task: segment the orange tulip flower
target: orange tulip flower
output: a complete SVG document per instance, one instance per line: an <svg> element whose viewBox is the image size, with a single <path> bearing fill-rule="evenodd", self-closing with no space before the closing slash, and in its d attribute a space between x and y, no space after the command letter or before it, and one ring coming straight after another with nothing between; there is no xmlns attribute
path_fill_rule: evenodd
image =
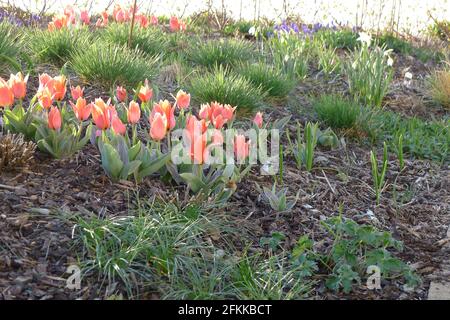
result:
<svg viewBox="0 0 450 320"><path fill-rule="evenodd" d="M93 104L87 104L86 100L84 98L80 97L76 100L76 104L73 104L71 100L70 103L77 119L81 121L84 121L88 119L91 113L92 108Z"/></svg>
<svg viewBox="0 0 450 320"><path fill-rule="evenodd" d="M236 157L239 162L244 161L249 155L249 153L250 141L246 143L246 139L244 135L236 135L235 137L234 146L234 150Z"/></svg>
<svg viewBox="0 0 450 320"><path fill-rule="evenodd" d="M157 113L164 114L167 120L167 129L170 130L174 128L176 124L175 114L174 116L175 107L172 107L169 101L167 100L163 100L165 101L159 101L159 103L155 104L152 111L150 117L152 123L152 119Z"/></svg>
<svg viewBox="0 0 450 320"><path fill-rule="evenodd" d="M49 75L46 73L44 73L39 76L39 90L43 89L45 87L53 87L53 78Z"/></svg>
<svg viewBox="0 0 450 320"><path fill-rule="evenodd" d="M193 142L191 142L190 147L190 152L191 158L194 162L196 164L203 164L205 161L207 157L206 150L207 143L205 134L201 134L201 135L195 138Z"/></svg>
<svg viewBox="0 0 450 320"><path fill-rule="evenodd" d="M141 116L141 111L140 107L138 103L134 101L131 101L127 110L127 121L132 124L134 124L138 123Z"/></svg>
<svg viewBox="0 0 450 320"><path fill-rule="evenodd" d="M14 94L7 81L6 81L2 78L0 78L0 107L9 107L13 105L14 101Z"/></svg>
<svg viewBox="0 0 450 320"><path fill-rule="evenodd" d="M116 134L125 135L126 131L126 127L122 122L118 116L114 116L112 119L112 128Z"/></svg>
<svg viewBox="0 0 450 320"><path fill-rule="evenodd" d="M125 88L121 86L117 86L116 90L116 94L117 98L120 102L124 102L127 98L127 92Z"/></svg>
<svg viewBox="0 0 450 320"><path fill-rule="evenodd" d="M188 107L189 107L190 101L191 96L185 92L181 90L177 92L176 101L177 105L180 109L184 109Z"/></svg>
<svg viewBox="0 0 450 320"><path fill-rule="evenodd" d="M108 129L111 125L112 118L117 115L114 111L113 107L109 106L100 98L96 99L92 109L92 118L94 123L99 129L104 130Z"/></svg>
<svg viewBox="0 0 450 320"><path fill-rule="evenodd" d="M139 99L143 102L147 102L152 98L153 92L149 85L147 78L144 83L144 86L141 86L141 87L138 94Z"/></svg>
<svg viewBox="0 0 450 320"><path fill-rule="evenodd" d="M210 105L208 104L202 104L199 112L199 116L201 119L208 120L211 118L212 114L212 109Z"/></svg>
<svg viewBox="0 0 450 320"><path fill-rule="evenodd" d="M76 101L81 97L82 99L84 92L84 88L82 88L79 86L75 87L71 86L71 95L73 100Z"/></svg>
<svg viewBox="0 0 450 320"><path fill-rule="evenodd" d="M53 99L52 94L49 88L48 87L44 87L41 91L40 89L37 94L38 100L43 108L45 109L49 109L53 103Z"/></svg>
<svg viewBox="0 0 450 320"><path fill-rule="evenodd" d="M233 118L236 107L231 107L231 106L227 104L223 106L222 113L221 113L225 120L226 119L227 121L231 121Z"/></svg>
<svg viewBox="0 0 450 320"><path fill-rule="evenodd" d="M62 120L60 112L58 108L56 107L52 107L48 115L48 127L53 130L58 130L60 129L62 124Z"/></svg>
<svg viewBox="0 0 450 320"><path fill-rule="evenodd" d="M257 112L253 120L253 123L257 125L258 128L262 128L263 122L263 116L261 112Z"/></svg>
<svg viewBox="0 0 450 320"><path fill-rule="evenodd" d="M54 77L53 80L54 80L53 85L53 98L58 101L60 101L64 99L66 92L66 77L63 75L59 75L61 76Z"/></svg>
<svg viewBox="0 0 450 320"><path fill-rule="evenodd" d="M158 141L162 140L165 136L167 132L167 120L165 115L163 114L157 113L153 118L150 124L151 125L150 134L151 138L156 141Z"/></svg>
<svg viewBox="0 0 450 320"><path fill-rule="evenodd" d="M21 100L25 98L26 94L26 87L28 79L28 75L24 78L21 72L20 72L15 75L11 75L9 80L9 84L15 98Z"/></svg>

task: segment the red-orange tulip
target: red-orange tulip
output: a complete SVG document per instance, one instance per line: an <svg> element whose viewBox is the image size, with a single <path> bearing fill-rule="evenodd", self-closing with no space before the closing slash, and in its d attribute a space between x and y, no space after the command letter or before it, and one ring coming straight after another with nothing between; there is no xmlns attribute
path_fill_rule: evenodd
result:
<svg viewBox="0 0 450 320"><path fill-rule="evenodd" d="M0 78L0 107L11 107L14 102L14 94L9 85L7 81L6 81L2 78Z"/></svg>
<svg viewBox="0 0 450 320"><path fill-rule="evenodd" d="M177 105L180 109L184 109L189 107L190 101L191 96L185 92L181 90L177 92L176 101Z"/></svg>
<svg viewBox="0 0 450 320"><path fill-rule="evenodd" d="M193 142L190 146L191 158L196 164L203 164L205 161L207 157L206 151L206 147L207 143L205 134L201 134L201 135L195 138Z"/></svg>
<svg viewBox="0 0 450 320"><path fill-rule="evenodd" d="M131 101L127 110L127 121L132 124L134 124L138 123L141 116L141 111L140 107L138 103L134 101Z"/></svg>
<svg viewBox="0 0 450 320"><path fill-rule="evenodd" d="M125 88L121 86L117 86L116 90L116 94L117 98L120 102L124 102L127 98L127 92Z"/></svg>
<svg viewBox="0 0 450 320"><path fill-rule="evenodd" d="M60 112L58 108L56 107L52 107L48 115L48 127L53 130L59 130L61 127L62 121Z"/></svg>
<svg viewBox="0 0 450 320"><path fill-rule="evenodd" d="M37 94L38 100L43 108L46 109L50 108L53 103L53 99L52 94L49 88L48 87L44 87L41 91L40 89Z"/></svg>
<svg viewBox="0 0 450 320"><path fill-rule="evenodd" d="M151 88L149 86L148 80L146 79L143 87L142 85L141 87L138 94L139 99L143 102L147 102L152 98L153 92Z"/></svg>
<svg viewBox="0 0 450 320"><path fill-rule="evenodd" d="M22 100L26 95L26 87L28 79L28 75L24 78L21 72L20 72L15 75L11 75L9 80L9 84L11 89L13 92L15 98L18 99Z"/></svg>
<svg viewBox="0 0 450 320"><path fill-rule="evenodd" d="M208 120L211 118L212 114L212 109L210 105L208 104L202 104L199 112L199 116L201 119Z"/></svg>
<svg viewBox="0 0 450 320"><path fill-rule="evenodd" d="M45 87L53 87L53 78L49 75L46 73L44 73L39 76L39 90L43 89Z"/></svg>
<svg viewBox="0 0 450 320"><path fill-rule="evenodd" d="M76 101L81 97L82 99L84 92L84 88L82 88L79 86L75 87L71 86L71 95L73 100Z"/></svg>
<svg viewBox="0 0 450 320"><path fill-rule="evenodd" d="M84 24L89 25L90 23L90 19L89 14L87 10L81 10L80 13L80 18L83 23Z"/></svg>
<svg viewBox="0 0 450 320"><path fill-rule="evenodd" d="M122 122L118 116L114 116L112 119L112 128L116 134L124 135L126 132L126 127Z"/></svg>
<svg viewBox="0 0 450 320"><path fill-rule="evenodd" d="M246 143L246 139L244 135L236 135L234 143L234 150L236 157L238 161L242 161L246 159L249 155L249 151L250 141Z"/></svg>
<svg viewBox="0 0 450 320"><path fill-rule="evenodd" d="M88 119L91 113L92 108L93 104L87 104L86 100L81 97L77 99L76 104L73 104L70 100L70 103L77 119L81 121L84 121Z"/></svg>
<svg viewBox="0 0 450 320"><path fill-rule="evenodd" d="M227 104L225 105L224 105L221 113L225 120L226 119L227 121L231 121L233 118L236 107L231 107L231 106Z"/></svg>
<svg viewBox="0 0 450 320"><path fill-rule="evenodd" d="M159 101L159 103L155 104L154 103L153 109L150 116L151 122L153 118L157 113L164 114L167 120L167 129L170 130L174 128L176 124L175 114L174 116L175 107L172 107L169 101L167 100L163 100L165 101Z"/></svg>
<svg viewBox="0 0 450 320"><path fill-rule="evenodd" d="M253 120L253 123L257 125L258 128L262 128L263 122L263 116L261 112L257 112Z"/></svg>
<svg viewBox="0 0 450 320"><path fill-rule="evenodd" d="M116 116L115 111L114 113L113 107L108 106L101 98L97 98L99 99L96 99L92 109L92 118L94 123L99 129L104 130L108 129L111 125L111 121L114 116Z"/></svg>
<svg viewBox="0 0 450 320"><path fill-rule="evenodd" d="M58 101L60 101L64 99L66 92L66 78L64 75L60 75L53 78L54 82L53 83L53 98Z"/></svg>
<svg viewBox="0 0 450 320"><path fill-rule="evenodd" d="M163 114L157 113L153 118L150 124L151 125L150 134L151 138L156 141L158 141L162 140L165 136L167 132L167 120L165 115Z"/></svg>

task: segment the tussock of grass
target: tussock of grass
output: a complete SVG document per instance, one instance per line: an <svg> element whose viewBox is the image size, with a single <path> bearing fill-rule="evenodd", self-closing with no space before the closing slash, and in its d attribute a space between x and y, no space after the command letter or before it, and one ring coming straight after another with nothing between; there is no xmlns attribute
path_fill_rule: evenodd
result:
<svg viewBox="0 0 450 320"><path fill-rule="evenodd" d="M141 28L138 26L134 27L131 47L136 48L150 55L154 55L164 53L168 48L168 44L167 35L157 28ZM99 36L108 43L112 43L120 45L126 45L128 44L130 29L130 24L123 24L111 23Z"/></svg>
<svg viewBox="0 0 450 320"><path fill-rule="evenodd" d="M430 93L434 101L435 101L444 107L450 110L450 67L446 70L439 70L434 72L431 76L429 80L429 87Z"/></svg>
<svg viewBox="0 0 450 320"><path fill-rule="evenodd" d="M338 95L323 95L313 100L313 106L320 120L324 122L328 126L335 128L343 128L348 129L354 127L358 119L360 112L360 106L354 102L346 99Z"/></svg>
<svg viewBox="0 0 450 320"><path fill-rule="evenodd" d="M80 28L72 29L62 28L64 29L51 31L38 29L34 29L28 33L26 37L28 46L36 61L52 63L57 66L61 66L70 60L71 55L78 49L83 51L92 41L92 37L87 28Z"/></svg>
<svg viewBox="0 0 450 320"><path fill-rule="evenodd" d="M284 73L280 70L272 66L259 62L261 63L250 64L243 66L239 73L241 74L253 84L256 86L261 86L261 88L267 92L269 96L276 98L283 98L287 96L292 90L295 86L296 82L295 78Z"/></svg>
<svg viewBox="0 0 450 320"><path fill-rule="evenodd" d="M160 57L156 56L149 57L141 51L136 49L132 50L124 46L108 44L103 42L99 42L87 47L76 50L72 57L71 65L74 71L86 81L98 83L106 87L112 87L118 83L125 85L134 86L145 79L153 79L156 75Z"/></svg>
<svg viewBox="0 0 450 320"><path fill-rule="evenodd" d="M245 41L232 39L226 40L220 39L222 40L207 40L209 41L199 40L194 43L188 48L187 53L188 59L196 64L210 68L220 65L225 66L236 66L239 62L248 61L255 53L251 44Z"/></svg>
<svg viewBox="0 0 450 320"><path fill-rule="evenodd" d="M140 205L136 210L132 210L130 216L86 219L80 217L76 218L75 238L84 250L80 258L83 274L98 275L106 284L119 281L124 285L129 298L140 297L142 287L160 294L161 299L293 299L305 297L312 282L299 274L303 267L293 265L285 252L268 257L257 255L251 256L245 253L240 257L233 255L232 246L225 241L237 229L213 212L209 215L193 204L181 211L175 204L158 201L151 202L139 201ZM219 230L223 238L218 244L205 240L210 237L211 230Z"/></svg>
<svg viewBox="0 0 450 320"><path fill-rule="evenodd" d="M191 78L189 85L189 89L193 97L199 102L209 102L216 101L238 107L239 112L251 111L257 109L261 104L266 94L260 86L256 86L244 77L229 70L223 67L219 67L207 73L199 73Z"/></svg>
<svg viewBox="0 0 450 320"><path fill-rule="evenodd" d="M1 22L0 25L0 74L7 74L9 68L14 67L18 64L17 57L20 51L20 45L19 45L21 37L20 33L10 24L6 22Z"/></svg>

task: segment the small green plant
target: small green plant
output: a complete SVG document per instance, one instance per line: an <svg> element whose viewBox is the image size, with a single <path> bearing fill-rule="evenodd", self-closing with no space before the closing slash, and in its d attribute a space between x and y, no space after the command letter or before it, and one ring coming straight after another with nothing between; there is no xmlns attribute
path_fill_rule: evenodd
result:
<svg viewBox="0 0 450 320"><path fill-rule="evenodd" d="M268 40L267 45L273 60L273 63L276 68L283 71L283 73L289 75L290 78L295 78L302 79L306 77L308 73L310 60L312 55L309 41L300 39L297 35L285 33L279 37L274 37Z"/></svg>
<svg viewBox="0 0 450 320"><path fill-rule="evenodd" d="M61 28L63 29L50 31L46 30L34 29L27 33L26 37L28 46L34 57L34 59L40 62L48 62L60 67L62 66L70 60L71 56L77 49L83 50L93 41L89 31L87 28Z"/></svg>
<svg viewBox="0 0 450 320"><path fill-rule="evenodd" d="M216 101L238 107L238 112L250 112L258 108L262 103L263 99L267 94L261 89L263 88L254 86L251 82L242 76L222 67L219 67L207 73L199 73L190 79L189 90L197 102Z"/></svg>
<svg viewBox="0 0 450 320"><path fill-rule="evenodd" d="M252 64L248 64L241 68L239 72L243 76L256 86L261 88L268 93L268 96L276 98L285 98L292 90L296 84L296 80L289 74L285 74L284 72L273 66L268 65L262 62Z"/></svg>
<svg viewBox="0 0 450 320"><path fill-rule="evenodd" d="M151 56L158 55L167 51L169 46L169 42L166 35L158 28L143 28L135 27L133 33L131 47L139 50ZM129 39L130 25L123 23L111 23L108 27L101 32L100 37L106 42L121 45L127 45Z"/></svg>
<svg viewBox="0 0 450 320"><path fill-rule="evenodd" d="M388 167L388 158L387 145L384 141L383 146L383 160L381 164L381 171L379 168L378 161L374 152L372 151L370 152L371 168L373 182L374 190L376 197L376 203L379 204L380 202L381 194L384 188L385 184L385 178Z"/></svg>
<svg viewBox="0 0 450 320"><path fill-rule="evenodd" d="M264 247L267 246L274 252L280 248L281 248L281 243L285 240L286 236L283 232L272 232L270 237L262 237L260 240L260 246Z"/></svg>
<svg viewBox="0 0 450 320"><path fill-rule="evenodd" d="M403 145L403 135L404 134L400 133L397 138L396 141L397 142L396 146L397 158L398 156L400 170L403 170L404 166L404 162Z"/></svg>
<svg viewBox="0 0 450 320"><path fill-rule="evenodd" d="M308 172L312 170L314 158L314 151L316 147L318 138L318 130L319 132L318 124L313 124L307 121L305 128L303 138L301 132L301 127L299 123L297 126L297 138L294 145L290 139L288 133L288 140L295 159L298 167L300 169L304 166Z"/></svg>
<svg viewBox="0 0 450 320"><path fill-rule="evenodd" d="M430 159L444 163L449 161L449 152L450 142L449 127L450 123L449 119L433 120L427 121L417 118L406 118L394 112L380 110L376 112L364 112L360 122L362 129L366 132L372 143L381 143L386 140L394 149L397 143L395 139L399 134L403 134L403 144L404 152L409 154L414 157L421 159Z"/></svg>
<svg viewBox="0 0 450 320"><path fill-rule="evenodd" d="M355 51L346 64L345 68L349 84L349 90L355 99L368 106L378 107L382 106L383 99L388 92L388 89L393 77L392 59L389 56L390 50L378 47L371 48L368 43L363 42L359 50Z"/></svg>
<svg viewBox="0 0 450 320"><path fill-rule="evenodd" d="M317 39L322 43L328 48L335 49L345 49L351 51L357 47L358 41L357 42L358 35L351 30L344 29L338 30L323 29L318 31L315 37Z"/></svg>
<svg viewBox="0 0 450 320"><path fill-rule="evenodd" d="M350 101L338 95L322 95L313 101L313 106L318 115L319 119L323 121L327 125L333 128L346 129L354 127L359 116L360 112L360 108L358 104L352 101Z"/></svg>
<svg viewBox="0 0 450 320"><path fill-rule="evenodd" d="M277 191L276 188L276 184L274 184L271 189L263 187L263 193L268 202L273 210L279 212L283 212L290 211L295 205L298 199L299 193L289 202L287 194L288 192L288 188L283 188Z"/></svg>
<svg viewBox="0 0 450 320"><path fill-rule="evenodd" d="M7 70L12 68L15 69L20 69L20 64L17 58L20 52L21 34L12 25L7 22L0 22L0 75L7 74Z"/></svg>
<svg viewBox="0 0 450 320"><path fill-rule="evenodd" d="M109 138L104 131L101 138L98 142L98 145L101 156L102 166L109 177L115 181L128 179L132 174L137 182L141 182L146 176L156 173L168 162L170 154L162 154L156 151L156 148L143 146L140 141L133 145L128 139L120 135L111 134Z"/></svg>
<svg viewBox="0 0 450 320"><path fill-rule="evenodd" d="M91 134L92 126L91 124L83 131L83 126L79 125L78 126L70 123L64 123L60 130L54 130L49 128L45 119L39 119L42 120L35 124L36 128L36 134L34 139L39 149L50 154L56 159L60 159L68 157L74 154L83 148L89 140Z"/></svg>
<svg viewBox="0 0 450 320"><path fill-rule="evenodd" d="M103 85L107 88L111 88L120 83L122 85L135 86L146 79L150 80L156 77L160 58L159 56L154 56L150 58L140 50L136 49L131 50L125 46L110 44L100 41L86 47L78 48L72 56L71 65L74 71L86 81Z"/></svg>
<svg viewBox="0 0 450 320"><path fill-rule="evenodd" d="M326 281L326 286L333 290L338 291L342 288L344 292L348 293L352 290L354 283L361 283L361 277L366 271L369 266L375 266L381 269L381 277L386 279L402 277L405 279L408 286L413 287L417 286L420 282L418 275L414 274L411 268L391 253L391 250L401 251L403 247L401 242L394 239L390 233L377 230L375 227L368 225L360 225L350 219L345 219L341 215L331 218L321 223L333 239L333 244L329 252L321 260L325 262L333 271Z"/></svg>
<svg viewBox="0 0 450 320"><path fill-rule="evenodd" d="M339 57L336 52L337 49L328 48L323 44L320 46L318 46L315 53L318 59L318 66L320 70L324 72L324 74L328 76L334 73L338 73L340 69L341 62Z"/></svg>
<svg viewBox="0 0 450 320"><path fill-rule="evenodd" d="M221 39L222 40L211 40L203 41L205 40L194 42L187 51L188 59L198 65L204 66L211 69L218 66L231 67L235 66L241 62L250 60L255 54L255 52L250 42L242 40L229 39L225 40Z"/></svg>

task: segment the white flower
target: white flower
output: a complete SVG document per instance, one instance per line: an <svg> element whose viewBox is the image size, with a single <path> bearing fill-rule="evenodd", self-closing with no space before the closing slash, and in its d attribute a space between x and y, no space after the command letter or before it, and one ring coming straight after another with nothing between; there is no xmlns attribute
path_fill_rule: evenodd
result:
<svg viewBox="0 0 450 320"><path fill-rule="evenodd" d="M414 75L410 72L406 72L404 76L406 78L404 79L411 80L412 80L413 76Z"/></svg>
<svg viewBox="0 0 450 320"><path fill-rule="evenodd" d="M256 30L255 26L253 26L249 29L248 33L253 36L256 34Z"/></svg>
<svg viewBox="0 0 450 320"><path fill-rule="evenodd" d="M372 40L370 34L364 32L360 32L362 33L359 33L359 38L357 40L364 44L367 44L365 45L370 46Z"/></svg>
<svg viewBox="0 0 450 320"><path fill-rule="evenodd" d="M387 65L389 66L393 66L394 61L393 60L390 56L387 61Z"/></svg>

